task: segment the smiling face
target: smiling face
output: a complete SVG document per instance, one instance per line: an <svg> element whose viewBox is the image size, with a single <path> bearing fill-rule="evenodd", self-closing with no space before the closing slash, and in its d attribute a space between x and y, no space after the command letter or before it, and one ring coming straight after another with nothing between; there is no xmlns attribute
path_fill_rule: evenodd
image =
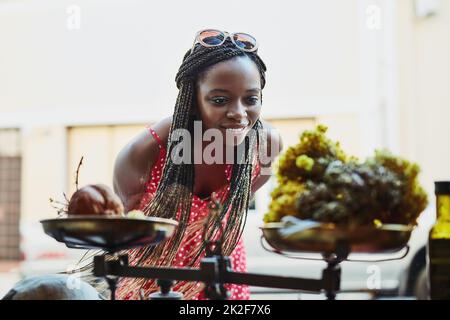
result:
<svg viewBox="0 0 450 320"><path fill-rule="evenodd" d="M245 137L259 118L261 110L261 77L258 69L254 62L249 58L245 56L221 62L213 66L202 74L197 83L197 100L198 112L201 118L204 130L213 128L218 129L222 132L225 145L241 144Z"/></svg>

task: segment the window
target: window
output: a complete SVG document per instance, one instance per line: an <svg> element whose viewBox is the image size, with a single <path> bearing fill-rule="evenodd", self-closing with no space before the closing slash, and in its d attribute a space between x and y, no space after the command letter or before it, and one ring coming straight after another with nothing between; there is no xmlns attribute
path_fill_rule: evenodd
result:
<svg viewBox="0 0 450 320"><path fill-rule="evenodd" d="M19 229L21 182L21 166L20 143L20 131L17 129L0 129L0 260L16 260L20 259L20 238Z"/></svg>

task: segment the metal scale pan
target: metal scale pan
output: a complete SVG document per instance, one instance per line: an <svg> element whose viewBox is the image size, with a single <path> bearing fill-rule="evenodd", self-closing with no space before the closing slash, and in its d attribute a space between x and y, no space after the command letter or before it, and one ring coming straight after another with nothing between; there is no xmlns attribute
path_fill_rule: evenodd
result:
<svg viewBox="0 0 450 320"><path fill-rule="evenodd" d="M340 246L345 246L349 253L388 253L397 252L406 247L414 228L413 226L396 224L385 224L378 227L369 225L351 226L346 227L337 225L332 223L315 223L312 227L301 228L282 222L276 223L268 223L261 227L264 239L276 252L298 252L330 254L338 252Z"/></svg>
<svg viewBox="0 0 450 320"><path fill-rule="evenodd" d="M116 216L104 216L71 216L60 218L44 220L40 221L46 234L63 243L69 248L92 249L102 249L109 252L112 252L144 246L148 246L157 244L171 237L179 223L173 220L155 217L131 218Z"/></svg>

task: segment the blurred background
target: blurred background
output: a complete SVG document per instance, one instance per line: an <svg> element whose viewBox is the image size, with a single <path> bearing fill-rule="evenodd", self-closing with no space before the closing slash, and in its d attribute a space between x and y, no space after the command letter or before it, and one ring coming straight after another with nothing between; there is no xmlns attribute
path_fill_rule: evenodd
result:
<svg viewBox="0 0 450 320"><path fill-rule="evenodd" d="M348 153L363 157L370 155L375 148L386 148L419 164L422 168L421 181L430 195L430 205L421 218L421 227L416 230L410 254L399 263L344 264L344 287L350 292L367 289L374 269L378 272L380 283L376 289L394 295L417 296L423 276L425 237L434 215L433 181L450 179L450 122L450 0L298 0L294 1L230 0L217 4L207 0L153 2L138 0L0 0L0 297L19 279L29 275L64 271L73 267L82 252L68 249L43 233L38 220L57 216L48 199L64 200L63 193L69 196L75 191L75 173L80 157L85 156L79 177L79 184L104 183L112 187L112 173L115 157L124 144L150 124L172 114L177 92L174 79L184 54L192 45L196 31L206 28L247 32L256 37L260 44L259 53L268 68L262 115L280 131L286 147L296 143L301 132L320 123L328 125L330 137L339 140ZM259 227L270 200L269 194L275 183L273 179L256 194L256 200L248 221L245 233L250 271L312 277L320 276L320 269L314 264L282 258L264 251L259 244ZM309 298L297 293L252 288L252 298Z"/></svg>

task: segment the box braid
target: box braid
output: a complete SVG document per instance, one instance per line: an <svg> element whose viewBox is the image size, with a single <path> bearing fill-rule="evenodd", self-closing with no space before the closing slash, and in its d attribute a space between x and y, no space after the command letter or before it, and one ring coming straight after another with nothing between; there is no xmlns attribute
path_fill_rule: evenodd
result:
<svg viewBox="0 0 450 320"><path fill-rule="evenodd" d="M177 129L186 129L194 137L194 120L198 120L195 115L196 101L196 84L199 78L212 66L220 62L243 56L249 57L255 64L260 72L261 80L261 90L265 85L265 76L266 66L256 52L248 53L237 48L228 38L222 45L208 48L197 44L193 52L189 51L185 54L181 65L175 79L179 91L175 106L168 142L165 163L161 180L153 198L144 209L146 215L173 219L177 220L179 224L173 236L165 242L158 245L131 250L127 252L137 265L156 266L170 266L176 255L180 246L187 227L191 211L195 176L193 153L191 163L173 164L171 157L172 151L180 143ZM243 142L245 147L244 152L236 153L231 175L230 190L226 199L221 199L222 209L217 219L207 219L206 234L205 239L222 239L222 253L229 256L236 246L242 234L245 225L251 194L251 181L253 165L255 159L257 146L264 148L266 144L265 135L261 135L262 123L258 120ZM106 282L96 283L96 279L92 275L93 264L91 262L77 270L86 281L90 282L101 292L107 292ZM190 253L192 258L189 265L193 266L198 264L201 253L207 248L204 240L196 251ZM136 279L134 286L142 287L147 279ZM222 221L228 214L227 223L223 228ZM89 259L84 257L79 264ZM100 253L96 251L93 255Z"/></svg>
<svg viewBox="0 0 450 320"><path fill-rule="evenodd" d="M187 129L193 138L194 109L196 104L196 83L201 75L212 66L220 62L242 56L247 56L254 62L260 71L261 79L261 88L265 87L265 76L266 66L256 52L251 53L245 52L236 47L228 38L222 45L208 48L197 44L192 52L188 51L185 55L175 79L179 92L176 102L169 137L165 164L161 181L153 198L144 210L147 216L155 216L179 220L179 225L174 235L167 241L159 245L140 249L138 264L144 263L148 265L169 265L174 259L182 240L189 220L192 202L195 173L193 161L189 164L173 164L171 157L172 151L179 142L178 137L172 134L176 129ZM242 234L250 200L251 192L252 163L256 155L255 150L263 135L259 134L262 124L258 119L253 128L258 134L251 134L246 137L245 144L245 151L233 166L231 178L230 191L223 204L222 210L218 219L212 219L208 228L208 238L218 235L220 224L228 213L227 223L223 230L222 238L224 242L222 246L223 254L230 255L237 244ZM207 245L203 242L200 250L196 254L190 265L194 265Z"/></svg>
<svg viewBox="0 0 450 320"><path fill-rule="evenodd" d="M196 83L203 73L212 66L220 62L243 56L249 57L255 64L260 72L261 80L261 90L265 85L265 78L266 66L256 52L248 53L237 48L228 38L221 46L206 48L197 43L193 52L189 51L185 54L181 65L175 79L179 92L176 102L169 137L163 175L155 195L143 211L149 216L155 216L179 220L179 224L173 236L168 240L160 245L131 250L131 254L138 258L137 265L166 266L171 264L181 243L189 220L192 202L195 174L193 158L191 163L173 164L171 157L172 152L179 142L179 136L175 135L177 129L187 129L193 138L196 102ZM223 238L222 251L223 255L230 255L236 246L242 234L245 225L251 194L251 182L252 172L257 146L264 147L266 143L265 136L260 134L262 123L258 120L254 125L252 130L245 140L245 152L238 154L232 169L230 188L227 199L221 199L223 204L219 217L208 220L206 239L219 237ZM196 265L207 244L203 242L198 251L194 253L189 265ZM87 272L86 280L90 279L89 274L93 266L91 262L87 266L81 267L78 271ZM226 226L221 228L221 222L228 215ZM136 279L143 283L146 279Z"/></svg>

